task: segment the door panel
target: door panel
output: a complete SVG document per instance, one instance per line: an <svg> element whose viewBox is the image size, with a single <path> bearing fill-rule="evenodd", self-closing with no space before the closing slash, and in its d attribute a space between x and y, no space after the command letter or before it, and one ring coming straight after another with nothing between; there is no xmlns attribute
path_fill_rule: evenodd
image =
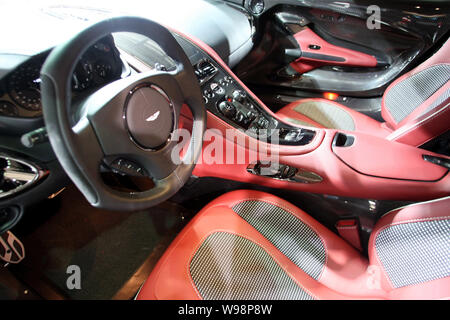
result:
<svg viewBox="0 0 450 320"><path fill-rule="evenodd" d="M290 64L290 67L294 69L300 74L302 74L317 68L328 65L362 67L376 67L378 64L376 57L362 52L331 44L323 39L308 27L305 27L304 29L294 34L294 38L298 44L301 50L301 57Z"/></svg>
<svg viewBox="0 0 450 320"><path fill-rule="evenodd" d="M257 29L258 37L255 41L255 48L235 69L236 73L249 84L278 87L285 87L320 92L336 92L343 95L358 97L370 97L381 96L388 85L401 74L416 66L434 51L437 46L447 37L450 24L449 14L450 10L449 4L430 1L422 2L420 6L409 2L385 1L374 0L364 4L359 0L357 5L354 1L339 2L327 0L317 1L297 1L298 5L292 5L293 1L277 1L258 18ZM381 10L381 21L379 29L372 29L367 26L367 19L372 15L368 13L368 6L378 3Z"/></svg>

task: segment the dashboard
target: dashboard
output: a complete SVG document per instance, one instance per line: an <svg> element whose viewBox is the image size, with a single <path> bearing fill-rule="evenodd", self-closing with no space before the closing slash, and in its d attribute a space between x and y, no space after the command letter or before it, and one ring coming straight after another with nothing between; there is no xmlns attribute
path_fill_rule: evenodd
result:
<svg viewBox="0 0 450 320"><path fill-rule="evenodd" d="M301 145L308 144L314 136L314 132L305 129L298 130L276 120L251 97L247 95L246 90L238 83L211 57L195 44L173 31L173 35L185 52L193 67L201 89L206 109L233 127L246 131L250 135L258 139L264 138L271 141L271 132L276 129L280 129L279 143L287 145ZM131 33L116 33L102 39L90 47L81 57L74 70L72 77L72 105L75 106L72 111L74 119L78 119L81 110L76 110L77 101L84 99L91 93L114 81L127 76L134 72L125 60L121 59L121 52L125 56L132 56L153 70L169 71L174 69L176 65L172 58L161 49L159 45L147 37ZM40 70L49 53L45 52L29 59L10 72L1 82L2 93L0 97L0 118L39 118L42 114L42 108L40 94Z"/></svg>
<svg viewBox="0 0 450 320"><path fill-rule="evenodd" d="M20 65L3 78L0 83L0 116L13 117L38 117L42 115L42 108L40 94L40 71L44 62L50 52L48 51L31 58ZM74 99L81 96L84 96L115 80L119 79L127 69L126 64L121 58L119 52L114 43L112 36L107 36L96 43L85 52L76 67L72 76L72 95Z"/></svg>
<svg viewBox="0 0 450 320"><path fill-rule="evenodd" d="M5 227L9 228L17 222L24 208L49 196L58 194L68 183L67 177L58 161L50 144L42 115L42 106L40 96L40 71L51 50L29 56L23 56L27 59L15 65L9 65L0 61L0 69L6 71L0 80L0 175L11 168L18 168L26 173L27 181L4 179L4 174L0 180L0 213L8 211L10 218L5 222L0 221L0 228ZM315 135L314 131L290 126L275 119L252 97L233 75L229 74L226 68L191 40L173 32L174 36L187 55L194 69L204 100L206 109L234 128L245 131L258 140L272 129L279 129L278 143L284 145L305 145L311 142ZM75 124L81 110L77 110L77 106L92 93L104 86L139 71L140 61L145 70L152 69L169 71L175 67L175 62L153 41L131 34L124 33L107 36L90 47L77 63L72 76L72 116ZM252 172L258 172L258 167L254 167ZM270 142L277 143L269 137Z"/></svg>
<svg viewBox="0 0 450 320"><path fill-rule="evenodd" d="M135 2L123 3L112 2L104 3L98 8L94 6L82 7L76 2L68 1L64 6L33 2L33 6L28 5L20 19L10 20L7 13L21 6L19 2L0 4L0 25L3 29L14 28L14 33L6 33L0 47L0 131L8 132L9 121L13 118L30 120L13 125L18 133L43 124L30 119L37 119L42 115L39 88L39 71L52 48L96 20L117 15L141 15L200 39L213 48L230 67L236 65L253 47L254 26L252 18L248 11L236 3L212 0L194 0L188 1L169 0L144 4ZM121 61L114 44L115 39L110 37L103 41L104 45L93 46L78 65L74 73L73 88L74 96L80 96L109 82L120 76ZM33 28L22 28L25 22L33 24ZM163 61L164 65L169 66L171 61ZM112 48L110 52L101 51L106 48ZM162 16L161 12L171 12Z"/></svg>

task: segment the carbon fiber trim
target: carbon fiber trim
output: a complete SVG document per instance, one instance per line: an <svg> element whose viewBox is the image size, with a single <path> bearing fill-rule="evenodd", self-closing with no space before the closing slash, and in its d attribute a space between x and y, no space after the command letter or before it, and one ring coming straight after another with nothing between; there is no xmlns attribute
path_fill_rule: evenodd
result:
<svg viewBox="0 0 450 320"><path fill-rule="evenodd" d="M382 230L378 235L375 242L375 246L379 259L394 287L398 288L434 280L450 276L450 219L445 220L438 220L407 223L390 226Z"/></svg>
<svg viewBox="0 0 450 320"><path fill-rule="evenodd" d="M296 106L293 110L304 115L314 121L322 125L326 128L344 130L352 131L355 130L355 125L353 119L349 113L333 104L330 103L317 101L305 101L307 102L302 102Z"/></svg>
<svg viewBox="0 0 450 320"><path fill-rule="evenodd" d="M276 262L262 247L249 240L231 233L221 232L216 232L207 237L195 254L190 264L190 273L195 285L203 299L214 300L310 300L315 299L302 289Z"/></svg>
<svg viewBox="0 0 450 320"><path fill-rule="evenodd" d="M319 278L326 261L326 250L319 236L306 224L289 212L275 205L262 201L251 201L240 202L232 207L234 211L251 225L266 238L295 264L306 273L316 280Z"/></svg>
<svg viewBox="0 0 450 320"><path fill-rule="evenodd" d="M385 94L385 107L391 115L394 120L398 123L404 119L429 98L439 89L450 80L450 65L446 64L440 64L428 68L412 76L405 79L397 84Z"/></svg>

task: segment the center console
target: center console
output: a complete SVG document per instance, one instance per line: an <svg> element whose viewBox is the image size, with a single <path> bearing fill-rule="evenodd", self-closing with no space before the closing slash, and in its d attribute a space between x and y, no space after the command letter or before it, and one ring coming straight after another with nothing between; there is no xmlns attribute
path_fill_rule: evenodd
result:
<svg viewBox="0 0 450 320"><path fill-rule="evenodd" d="M199 42L176 36L190 60L201 88L211 127L222 131L227 128L234 128L249 136L274 144L300 146L296 148L281 146L276 159L263 152L253 146L240 143L221 135L214 136L214 143L222 147L219 157L214 145L201 155L204 162L196 164L193 174L198 177L212 177L260 185L267 187L356 198L384 200L427 200L448 195L450 177L448 159L416 147L406 145L358 132L344 133L334 130L312 130L291 126L281 121L266 107L236 78L219 57ZM239 152L243 155L242 160L227 162L229 151L233 158ZM273 136L262 138L267 131Z"/></svg>
<svg viewBox="0 0 450 320"><path fill-rule="evenodd" d="M217 63L206 53L198 48L192 43L180 36L175 37L188 55L193 67L201 88L203 97L207 110L236 129L244 130L246 134L257 139L263 139L268 142L277 143L281 145L296 145L300 146L309 144L313 139L316 133L312 130L291 126L281 122L276 119L263 108L260 104L247 94L246 90L238 83Z"/></svg>

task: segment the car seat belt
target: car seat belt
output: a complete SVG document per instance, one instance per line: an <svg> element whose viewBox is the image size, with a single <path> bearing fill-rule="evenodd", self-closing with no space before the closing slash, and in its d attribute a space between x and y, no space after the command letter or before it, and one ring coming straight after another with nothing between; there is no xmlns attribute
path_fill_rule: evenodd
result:
<svg viewBox="0 0 450 320"><path fill-rule="evenodd" d="M357 219L342 219L337 222L335 226L341 238L342 238L355 248L360 251L362 251L361 241L360 237L359 228L359 223Z"/></svg>

